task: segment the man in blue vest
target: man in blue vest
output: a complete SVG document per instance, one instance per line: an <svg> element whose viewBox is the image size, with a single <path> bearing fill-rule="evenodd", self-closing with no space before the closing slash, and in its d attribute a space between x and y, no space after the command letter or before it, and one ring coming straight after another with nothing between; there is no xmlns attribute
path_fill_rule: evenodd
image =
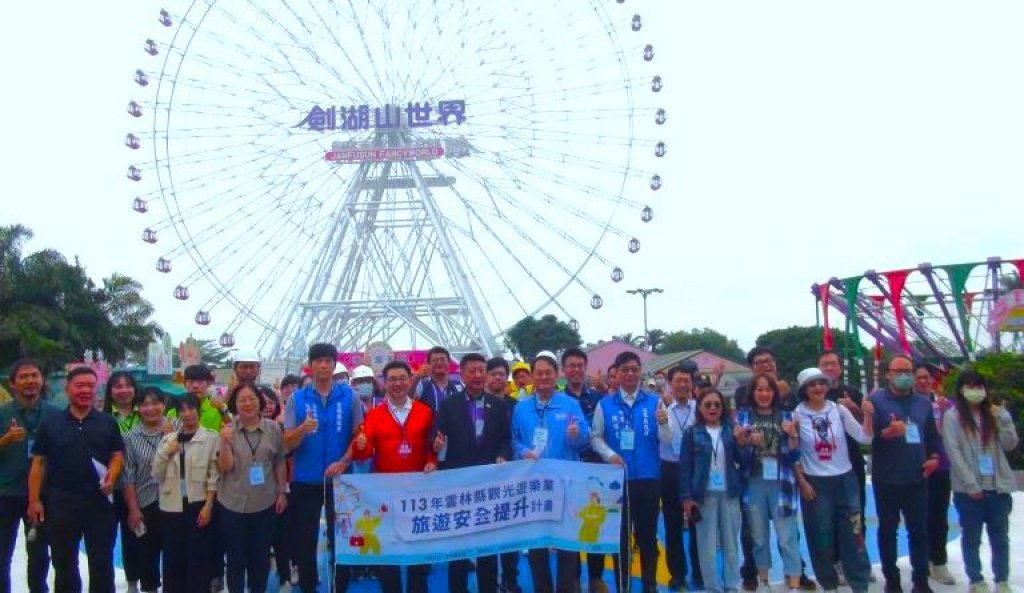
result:
<svg viewBox="0 0 1024 593"><path fill-rule="evenodd" d="M319 580L317 569L317 552L321 511L325 509L330 555L334 555L334 536L333 477L347 469L349 461L342 458L362 423L363 413L361 402L347 385L335 383L332 377L338 353L333 344L317 343L309 347L309 361L313 378L312 383L296 391L289 400L285 412L285 445L294 452L294 467L291 488L296 537L294 555L299 574L299 586L302 593L316 593ZM350 574L348 567L336 566L334 592L341 593L347 589Z"/></svg>
<svg viewBox="0 0 1024 593"><path fill-rule="evenodd" d="M449 374L450 354L448 350L441 346L434 346L427 352L427 362L426 366L429 370L430 375L416 382L414 389L413 397L429 406L432 411L436 413L442 401L449 396L463 392L463 386L459 381L451 379Z"/></svg>
<svg viewBox="0 0 1024 593"><path fill-rule="evenodd" d="M619 353L614 362L620 387L600 401L594 412L591 436L591 446L605 461L626 468L627 494L624 500L622 524L619 556L615 560L616 581L620 591L629 591L629 561L621 561L630 550L629 525L633 530L641 558L641 580L643 593L657 592L656 571L658 558L657 529L660 489L660 439L671 440L671 431L659 430L660 422L657 413L660 396L640 390L641 361L635 352Z"/></svg>

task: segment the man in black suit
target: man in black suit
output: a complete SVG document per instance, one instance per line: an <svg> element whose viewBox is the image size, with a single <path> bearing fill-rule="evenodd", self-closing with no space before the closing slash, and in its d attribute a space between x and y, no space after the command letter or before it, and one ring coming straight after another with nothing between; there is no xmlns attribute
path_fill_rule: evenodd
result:
<svg viewBox="0 0 1024 593"><path fill-rule="evenodd" d="M476 353L469 353L461 358L460 371L464 387L461 393L441 400L434 418L434 448L439 458L439 468L443 470L505 462L512 458L510 419L508 406L500 397L485 392L487 359ZM476 558L476 570L479 593L498 593L497 555ZM467 559L449 562L448 572L449 592L454 593L468 593L468 575L471 565Z"/></svg>

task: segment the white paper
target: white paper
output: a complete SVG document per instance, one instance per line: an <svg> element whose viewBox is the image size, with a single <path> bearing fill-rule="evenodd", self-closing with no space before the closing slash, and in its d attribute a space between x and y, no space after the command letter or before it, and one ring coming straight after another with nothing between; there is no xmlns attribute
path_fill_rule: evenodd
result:
<svg viewBox="0 0 1024 593"><path fill-rule="evenodd" d="M100 484L102 485L106 475L107 475L108 471L107 467L100 462L94 458L91 458L93 465L95 471L96 471ZM113 493L108 495L108 501L113 505Z"/></svg>

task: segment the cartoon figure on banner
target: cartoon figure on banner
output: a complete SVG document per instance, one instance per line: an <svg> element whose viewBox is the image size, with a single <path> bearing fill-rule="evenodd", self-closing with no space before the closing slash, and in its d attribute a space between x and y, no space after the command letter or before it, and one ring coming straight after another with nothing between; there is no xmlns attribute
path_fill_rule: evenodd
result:
<svg viewBox="0 0 1024 593"><path fill-rule="evenodd" d="M594 543L599 540L601 528L605 521L609 512L618 512L619 504L621 504L621 484L616 480L606 486L603 481L595 477L591 477L587 479L586 489L589 493L589 499L587 504L580 508L576 515L581 521L578 538L581 543Z"/></svg>
<svg viewBox="0 0 1024 593"><path fill-rule="evenodd" d="M359 548L361 555L371 554L378 555L381 550L380 541L376 533L382 521L382 516L372 514L370 508L363 509L362 515L355 523L355 533L350 539L350 546ZM387 512L387 505L381 505L381 514Z"/></svg>

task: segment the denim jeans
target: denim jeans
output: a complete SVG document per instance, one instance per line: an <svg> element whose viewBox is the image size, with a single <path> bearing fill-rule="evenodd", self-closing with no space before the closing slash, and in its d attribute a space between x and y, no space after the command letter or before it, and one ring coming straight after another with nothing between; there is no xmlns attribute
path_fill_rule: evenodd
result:
<svg viewBox="0 0 1024 593"><path fill-rule="evenodd" d="M814 573L824 590L838 589L838 580L834 565L835 540L837 540L843 570L848 582L855 593L867 592L870 567L864 540L863 519L856 475L851 471L838 476L805 476L817 494L813 501L801 500L805 533Z"/></svg>
<svg viewBox="0 0 1024 593"><path fill-rule="evenodd" d="M1009 557L1008 518L1012 508L1012 498L1010 494L1003 494L993 491L984 491L982 500L975 500L965 493L954 492L953 501L958 513L962 532L961 539L961 547L966 573L971 583L981 582L983 578L979 550L983 525L987 527L991 553L992 570L996 582L1007 581L1009 573Z"/></svg>
<svg viewBox="0 0 1024 593"><path fill-rule="evenodd" d="M737 590L739 581L738 542L741 519L740 502L739 497L730 497L724 492L713 492L707 491L699 508L702 519L696 526L697 535L698 553L705 589L709 593L720 593L726 590ZM721 576L717 569L717 550L720 546L723 554L723 568Z"/></svg>
<svg viewBox="0 0 1024 593"><path fill-rule="evenodd" d="M749 527L753 545L753 556L758 570L769 570L772 566L771 559L769 521L774 525L783 562L783 572L788 577L801 575L801 564L796 515L783 516L778 507L781 487L779 480L764 480L759 475L749 479L743 512Z"/></svg>

